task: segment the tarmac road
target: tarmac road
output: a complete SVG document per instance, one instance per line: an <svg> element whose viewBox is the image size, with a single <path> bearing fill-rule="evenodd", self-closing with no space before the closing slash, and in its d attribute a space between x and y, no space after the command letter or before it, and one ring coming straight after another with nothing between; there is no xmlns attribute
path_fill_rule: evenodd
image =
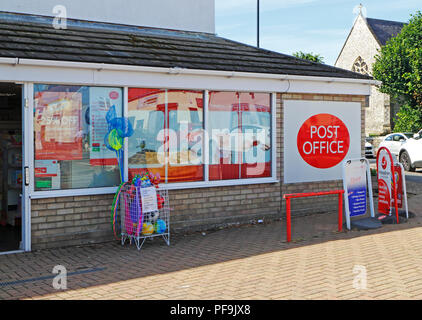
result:
<svg viewBox="0 0 422 320"><path fill-rule="evenodd" d="M418 168L415 172L406 172L406 181L418 183L421 183L422 185L422 168ZM371 168L376 168L376 159L368 159L370 163Z"/></svg>

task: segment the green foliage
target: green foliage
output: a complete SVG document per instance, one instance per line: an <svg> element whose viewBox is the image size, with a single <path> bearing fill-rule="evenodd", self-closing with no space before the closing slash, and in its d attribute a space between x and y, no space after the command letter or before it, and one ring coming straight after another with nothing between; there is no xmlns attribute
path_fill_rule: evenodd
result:
<svg viewBox="0 0 422 320"><path fill-rule="evenodd" d="M408 24L403 27L401 32L397 36L390 39L381 49L376 57L376 61L373 66L373 76L378 80L383 81L379 91L388 94L395 98L399 98L404 99L404 105L401 111L397 114L395 130L405 131L412 131L420 129L422 122L422 14L419 10L415 15L412 15Z"/></svg>
<svg viewBox="0 0 422 320"><path fill-rule="evenodd" d="M421 108L417 107L413 107L407 104L402 106L400 110L397 114L395 120L394 132L418 132L422 127L422 112Z"/></svg>
<svg viewBox="0 0 422 320"><path fill-rule="evenodd" d="M320 63L324 63L324 57L323 57L318 54L309 53L305 53L301 51L297 51L299 52L294 52L293 55L294 56L298 58L303 59L314 62Z"/></svg>

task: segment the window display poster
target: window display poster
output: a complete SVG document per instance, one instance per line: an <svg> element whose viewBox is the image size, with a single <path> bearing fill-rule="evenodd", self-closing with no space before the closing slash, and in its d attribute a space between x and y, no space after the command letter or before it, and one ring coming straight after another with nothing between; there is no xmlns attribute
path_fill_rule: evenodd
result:
<svg viewBox="0 0 422 320"><path fill-rule="evenodd" d="M50 159L61 160L78 160L82 159L82 130L81 126L82 104L82 94L79 92L65 92L43 91L38 93L35 98L34 121L35 147L35 160L46 160Z"/></svg>
<svg viewBox="0 0 422 320"><path fill-rule="evenodd" d="M35 184L36 188L43 189L60 189L60 166L58 160L35 160Z"/></svg>
<svg viewBox="0 0 422 320"><path fill-rule="evenodd" d="M108 124L106 120L106 115L109 109L114 105L118 116L121 116L122 104L122 96L121 89L119 88L89 87L89 102L90 108L89 112L90 142L90 164L95 166L96 165L102 166L107 165L118 165L115 152L108 149L104 143L104 139L108 132Z"/></svg>
<svg viewBox="0 0 422 320"><path fill-rule="evenodd" d="M58 161L56 160L36 160L35 163L35 177L57 177L58 175Z"/></svg>

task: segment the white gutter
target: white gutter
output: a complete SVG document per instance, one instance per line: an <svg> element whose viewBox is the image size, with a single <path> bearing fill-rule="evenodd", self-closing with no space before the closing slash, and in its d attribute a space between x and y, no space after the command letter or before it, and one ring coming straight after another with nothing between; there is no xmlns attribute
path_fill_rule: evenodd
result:
<svg viewBox="0 0 422 320"><path fill-rule="evenodd" d="M232 77L247 78L255 78L281 80L314 81L328 82L353 83L375 85L381 85L381 82L376 80L345 78L327 77L309 76L285 75L275 74L227 71L208 70L196 69L176 68L152 67L127 65L80 62L64 61L50 60L28 59L14 58L0 58L0 64L22 65L27 66L54 67L71 68L88 69L100 71L103 70L137 72L145 72L171 74L177 75L181 74L192 75L199 75L218 76L232 78Z"/></svg>

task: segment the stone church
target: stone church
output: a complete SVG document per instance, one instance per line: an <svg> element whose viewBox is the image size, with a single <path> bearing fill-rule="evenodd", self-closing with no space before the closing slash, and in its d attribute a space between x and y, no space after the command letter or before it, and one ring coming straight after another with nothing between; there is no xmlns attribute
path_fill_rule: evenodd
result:
<svg viewBox="0 0 422 320"><path fill-rule="evenodd" d="M335 66L364 74L372 75L372 66L375 61L375 56L383 45L392 37L398 34L405 23L377 19L367 18L360 12L335 63ZM391 132L394 126L394 118L400 107L399 103L393 102L389 95L380 92L373 86L369 102L369 107L366 111L365 135L374 134L380 135Z"/></svg>

